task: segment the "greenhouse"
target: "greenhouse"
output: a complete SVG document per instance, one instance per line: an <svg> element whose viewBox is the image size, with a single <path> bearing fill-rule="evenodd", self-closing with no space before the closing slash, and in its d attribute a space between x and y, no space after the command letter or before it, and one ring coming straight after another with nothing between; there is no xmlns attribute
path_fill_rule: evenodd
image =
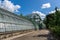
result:
<svg viewBox="0 0 60 40"><path fill-rule="evenodd" d="M35 29L35 28L32 22L26 19L24 19L24 18L17 15L4 9L0 8L0 32L12 31L19 30L24 30L31 29Z"/></svg>

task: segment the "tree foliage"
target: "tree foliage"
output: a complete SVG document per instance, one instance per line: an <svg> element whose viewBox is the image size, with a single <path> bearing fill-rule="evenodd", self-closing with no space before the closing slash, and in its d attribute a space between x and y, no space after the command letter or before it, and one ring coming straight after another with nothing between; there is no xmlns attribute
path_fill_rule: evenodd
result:
<svg viewBox="0 0 60 40"><path fill-rule="evenodd" d="M51 13L48 15L47 15L45 19L46 19L45 22L45 23L48 29L49 26L50 27L56 26L60 26L60 11L56 9L58 8L55 8L55 9L55 13Z"/></svg>
<svg viewBox="0 0 60 40"><path fill-rule="evenodd" d="M60 9L59 11L56 7L55 9L55 13L50 13L52 14L47 15L45 19L47 19L43 22L45 23L47 28L48 28L58 37L60 37Z"/></svg>

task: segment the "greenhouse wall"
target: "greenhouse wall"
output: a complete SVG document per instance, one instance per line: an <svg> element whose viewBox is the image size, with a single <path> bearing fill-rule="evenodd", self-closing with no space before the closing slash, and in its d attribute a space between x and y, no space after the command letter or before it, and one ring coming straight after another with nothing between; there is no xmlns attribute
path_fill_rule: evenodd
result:
<svg viewBox="0 0 60 40"><path fill-rule="evenodd" d="M35 28L32 22L28 20L18 16L19 15L17 15L13 13L8 11L1 8L0 9L0 32L12 31L19 30L26 30L31 29L35 29Z"/></svg>

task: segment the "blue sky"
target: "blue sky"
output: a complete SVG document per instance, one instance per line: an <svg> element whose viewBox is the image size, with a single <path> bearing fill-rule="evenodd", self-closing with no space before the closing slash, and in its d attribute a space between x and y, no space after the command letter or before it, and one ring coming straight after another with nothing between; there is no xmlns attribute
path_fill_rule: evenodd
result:
<svg viewBox="0 0 60 40"><path fill-rule="evenodd" d="M54 8L57 6L59 9L60 7L60 0L13 0L15 1L11 0L13 2L11 3L17 4L21 6L20 10L19 8L20 13L23 13L24 15L32 13L32 11L39 11L45 14L47 14L51 11L55 9ZM46 3L50 3L51 8L50 6L50 8L45 8L43 9L41 8L43 4L45 4Z"/></svg>
<svg viewBox="0 0 60 40"><path fill-rule="evenodd" d="M2 0L4 1L0 0L0 7L8 10L9 11L13 12L17 14L23 13L21 14L25 15L33 13L39 13L41 17L42 16L43 17L44 16L45 18L45 15L50 14L48 13L54 12L55 7L56 7L60 8L60 0Z"/></svg>

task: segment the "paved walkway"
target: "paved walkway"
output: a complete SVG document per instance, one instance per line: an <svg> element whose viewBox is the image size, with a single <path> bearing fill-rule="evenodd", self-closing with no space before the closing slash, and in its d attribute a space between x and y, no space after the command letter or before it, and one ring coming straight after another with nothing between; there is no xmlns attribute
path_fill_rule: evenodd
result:
<svg viewBox="0 0 60 40"><path fill-rule="evenodd" d="M49 30L41 30L39 31L34 31L34 32L24 36L13 39L11 40L53 40L53 37L51 37L50 32Z"/></svg>
<svg viewBox="0 0 60 40"><path fill-rule="evenodd" d="M53 40L53 37L51 35L49 30L43 29L44 30L40 30L27 33L15 36L5 39L2 40Z"/></svg>

